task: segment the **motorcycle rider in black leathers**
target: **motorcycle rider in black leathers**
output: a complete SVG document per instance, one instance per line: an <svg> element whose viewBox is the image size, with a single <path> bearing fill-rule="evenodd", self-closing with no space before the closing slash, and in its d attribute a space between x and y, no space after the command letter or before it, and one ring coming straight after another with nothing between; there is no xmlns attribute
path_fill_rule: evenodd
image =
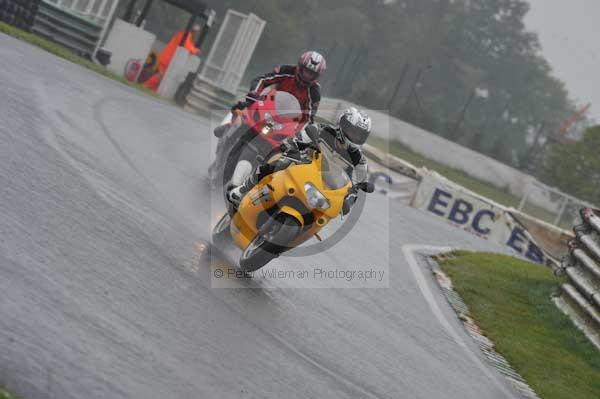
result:
<svg viewBox="0 0 600 399"><path fill-rule="evenodd" d="M338 154L354 184L366 182L368 178L367 173L367 160L359 147L366 142L370 132L372 123L369 116L353 107L343 112L338 119L337 125L323 124L309 124L305 129L315 129L322 142L328 146L333 152ZM244 195L262 179L270 174L287 168L293 161L284 157L276 161L258 166L254 172L245 178L241 185L231 187L227 193L227 199L234 207L238 207ZM293 138L287 140L282 143L281 150L285 153L304 150L311 145L311 140L305 131L301 131ZM357 198L355 193L350 193L345 202L344 214L348 213L351 207Z"/></svg>

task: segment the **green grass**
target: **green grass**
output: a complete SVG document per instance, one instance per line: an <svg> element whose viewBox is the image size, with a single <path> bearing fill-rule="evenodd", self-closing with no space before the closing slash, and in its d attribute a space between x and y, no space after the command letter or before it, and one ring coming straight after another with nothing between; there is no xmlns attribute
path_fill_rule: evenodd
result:
<svg viewBox="0 0 600 399"><path fill-rule="evenodd" d="M440 261L440 265L453 281L454 288L465 302L478 325L495 344L496 348L525 379L542 399L579 399L600 398L600 354L568 318L555 307L550 298L552 292L558 284L550 269L524 261L501 255L457 252L456 257Z"/></svg>
<svg viewBox="0 0 600 399"><path fill-rule="evenodd" d="M473 177L459 170L447 166L418 154L412 151L397 141L389 141L373 137L369 139L369 144L386 151L418 167L425 167L442 175L452 181L484 197L491 199L499 204L517 209L520 203L521 199L511 194L507 188L498 188L489 183L483 181ZM544 209L528 203L523 210L525 213L550 223L554 223L555 215L549 212Z"/></svg>
<svg viewBox="0 0 600 399"><path fill-rule="evenodd" d="M77 55L65 47L55 43L42 37L22 30L2 22L0 22L0 32L8 35L38 47L48 52L66 60L96 72L102 75L139 90L149 95L156 96L154 92L146 88L140 84L130 82L124 78L105 69L104 67Z"/></svg>
<svg viewBox="0 0 600 399"><path fill-rule="evenodd" d="M385 145L390 153L418 167L424 167L435 171L458 184L485 197L493 199L497 202L506 206L518 207L520 200L508 192L507 189L501 189L493 186L487 183L472 177L463 172L447 166L413 152L402 144L396 141L392 141L388 142L381 139L374 138L369 140L369 143L379 148L385 149Z"/></svg>
<svg viewBox="0 0 600 399"><path fill-rule="evenodd" d="M1 388L0 389L0 399L19 399L19 397Z"/></svg>

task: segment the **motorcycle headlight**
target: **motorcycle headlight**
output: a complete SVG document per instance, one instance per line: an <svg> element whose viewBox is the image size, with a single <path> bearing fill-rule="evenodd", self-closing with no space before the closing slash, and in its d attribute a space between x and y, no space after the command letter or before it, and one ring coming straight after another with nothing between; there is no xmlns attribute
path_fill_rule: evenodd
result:
<svg viewBox="0 0 600 399"><path fill-rule="evenodd" d="M305 191L308 204L311 209L327 209L331 206L328 201L324 196L314 185L310 183L306 183L304 186Z"/></svg>

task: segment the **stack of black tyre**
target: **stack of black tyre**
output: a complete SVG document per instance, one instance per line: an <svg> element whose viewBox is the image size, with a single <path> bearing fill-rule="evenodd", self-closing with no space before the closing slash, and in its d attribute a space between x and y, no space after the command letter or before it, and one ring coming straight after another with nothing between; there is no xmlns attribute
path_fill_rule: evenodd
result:
<svg viewBox="0 0 600 399"><path fill-rule="evenodd" d="M0 0L0 21L4 22L17 27L21 29L29 31L32 26L39 7L40 0Z"/></svg>

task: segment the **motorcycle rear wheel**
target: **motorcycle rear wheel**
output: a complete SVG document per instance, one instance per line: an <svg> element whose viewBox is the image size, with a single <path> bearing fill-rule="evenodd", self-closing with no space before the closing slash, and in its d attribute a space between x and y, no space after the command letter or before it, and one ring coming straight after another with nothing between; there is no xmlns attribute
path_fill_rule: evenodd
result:
<svg viewBox="0 0 600 399"><path fill-rule="evenodd" d="M254 238L243 252L240 259L240 269L246 272L252 272L261 268L274 259L278 257L284 252L289 249L288 245L298 236L301 231L301 225L295 218L285 215L280 215L266 226L265 232L261 232Z"/></svg>

